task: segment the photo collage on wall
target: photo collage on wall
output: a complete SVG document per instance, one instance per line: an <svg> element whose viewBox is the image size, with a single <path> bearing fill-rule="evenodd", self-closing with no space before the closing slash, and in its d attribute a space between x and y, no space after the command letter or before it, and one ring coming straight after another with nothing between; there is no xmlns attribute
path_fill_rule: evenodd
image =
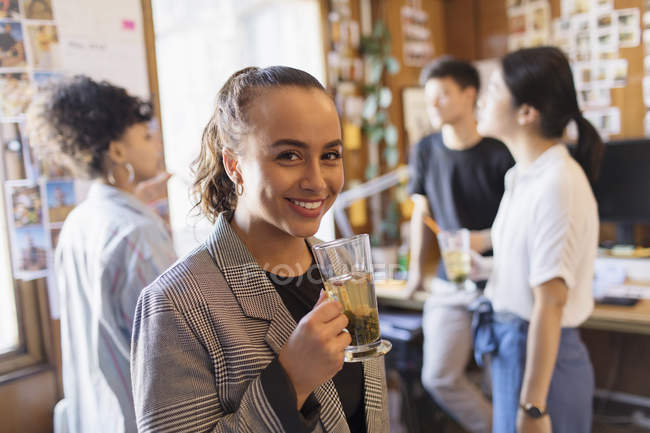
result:
<svg viewBox="0 0 650 433"><path fill-rule="evenodd" d="M566 53L571 63L580 107L585 117L592 122L604 139L621 133L621 113L618 107L612 105L610 89L625 87L628 79L628 61L620 55L620 49L640 46L641 38L641 12L639 8L615 9L613 0L561 0L561 16L552 20L549 0L506 0L509 22L508 50L512 51L520 48L551 44L560 48Z"/></svg>
<svg viewBox="0 0 650 433"><path fill-rule="evenodd" d="M52 264L53 251L64 219L77 202L74 180L61 168L39 163L30 151L25 130L25 113L33 96L39 89L62 76L56 13L52 0L0 0L0 150L8 224L10 232L14 278L25 280L46 277Z"/></svg>

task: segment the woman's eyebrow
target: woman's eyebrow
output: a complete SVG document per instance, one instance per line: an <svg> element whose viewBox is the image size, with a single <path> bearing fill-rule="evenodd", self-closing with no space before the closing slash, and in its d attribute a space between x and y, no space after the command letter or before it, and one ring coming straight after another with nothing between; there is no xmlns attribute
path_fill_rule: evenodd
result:
<svg viewBox="0 0 650 433"><path fill-rule="evenodd" d="M293 139L279 139L272 143L271 147L274 148L285 145L295 146L301 148L307 148L308 146L307 144L301 141ZM323 148L329 148L343 145L342 142L339 138L324 145Z"/></svg>

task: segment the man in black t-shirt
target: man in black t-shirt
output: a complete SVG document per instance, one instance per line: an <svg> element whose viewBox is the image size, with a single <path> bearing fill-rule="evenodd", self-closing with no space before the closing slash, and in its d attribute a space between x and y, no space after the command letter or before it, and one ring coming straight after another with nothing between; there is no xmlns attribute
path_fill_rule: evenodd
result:
<svg viewBox="0 0 650 433"><path fill-rule="evenodd" d="M464 228L471 230L471 248L480 253L487 253L491 248L489 231L495 217L504 189L504 174L515 163L505 145L497 140L480 137L476 129L475 106L480 83L478 72L471 64L448 57L444 57L433 62L422 71L421 81L425 88L428 115L433 126L442 132L427 136L414 146L410 159L411 177L408 188L415 205L411 221L410 240L410 263L408 285L409 295L424 288L423 271L426 251L434 247L434 236L423 223L425 216L432 216L443 231ZM432 293L426 301L423 313L423 325L424 337L422 382L427 391L467 430L473 433L487 433L491 431L491 404L465 376L465 371L472 349L471 314L466 307L480 294L480 290L460 291L448 281L441 261L432 286Z"/></svg>

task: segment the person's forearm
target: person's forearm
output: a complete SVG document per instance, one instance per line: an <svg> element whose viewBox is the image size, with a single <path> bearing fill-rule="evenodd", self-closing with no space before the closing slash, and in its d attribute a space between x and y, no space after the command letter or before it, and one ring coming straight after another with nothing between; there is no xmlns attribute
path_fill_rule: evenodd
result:
<svg viewBox="0 0 650 433"><path fill-rule="evenodd" d="M561 334L561 323L563 308L563 304L551 302L536 302L531 319L528 332L526 362L524 377L520 398L520 403L532 403L545 409L548 392L557 357Z"/></svg>
<svg viewBox="0 0 650 433"><path fill-rule="evenodd" d="M470 248L480 254L482 254L492 248L491 233L491 229L483 229L485 230L472 231L470 234Z"/></svg>
<svg viewBox="0 0 650 433"><path fill-rule="evenodd" d="M429 213L422 203L416 203L412 215L410 225L409 247L410 251L410 265L409 274L421 276L423 269L424 269L427 256L426 251L432 247L431 237L432 237L424 223L424 216Z"/></svg>

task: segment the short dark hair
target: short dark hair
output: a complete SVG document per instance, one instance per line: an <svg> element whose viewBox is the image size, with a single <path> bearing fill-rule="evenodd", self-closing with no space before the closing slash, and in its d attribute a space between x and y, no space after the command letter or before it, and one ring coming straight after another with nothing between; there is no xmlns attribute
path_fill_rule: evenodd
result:
<svg viewBox="0 0 650 433"><path fill-rule="evenodd" d="M28 110L28 128L30 132L31 142L40 157L62 162L77 174L92 177L102 176L104 172L104 157L111 141L119 140L130 126L151 120L153 115L152 104L137 97L129 95L125 89L112 85L105 81L97 82L86 76L78 75L72 78L54 83L37 97Z"/></svg>
<svg viewBox="0 0 650 433"><path fill-rule="evenodd" d="M438 78L452 78L463 90L467 87L474 87L478 92L480 89L480 78L477 69L469 62L457 59L451 56L442 56L428 63L422 70L420 76L420 82L423 87L428 80Z"/></svg>

